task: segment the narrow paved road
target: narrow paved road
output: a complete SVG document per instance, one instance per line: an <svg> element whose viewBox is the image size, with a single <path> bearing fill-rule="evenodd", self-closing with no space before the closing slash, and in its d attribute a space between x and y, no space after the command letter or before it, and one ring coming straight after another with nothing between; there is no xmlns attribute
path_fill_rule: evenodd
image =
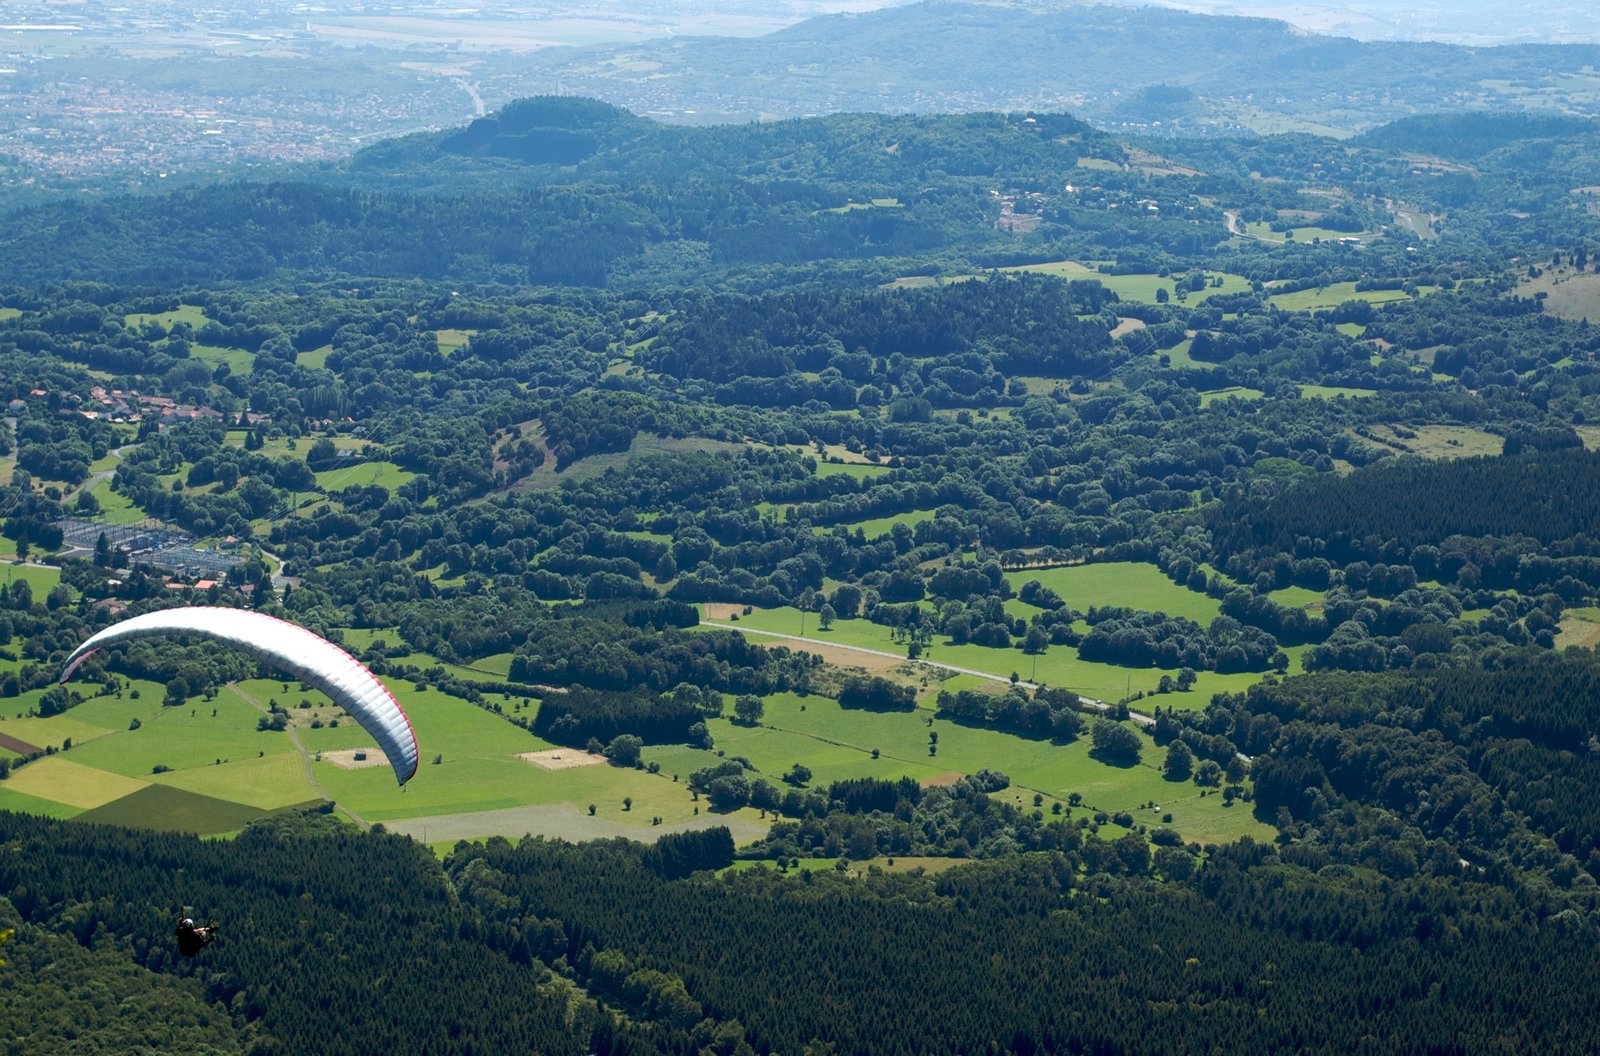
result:
<svg viewBox="0 0 1600 1056"><path fill-rule="evenodd" d="M815 639L779 632L754 629L735 623L702 619L701 623L708 626L740 631L748 635L757 635L816 645L825 644L830 648L889 658L914 663L1011 685L1011 678L989 672L921 659L913 661L899 653L858 646L835 643L820 643ZM1111 711L1112 705L1100 700L1080 695L1080 699L1088 706L1102 712ZM1153 717L1142 713L1130 711L1130 718L1140 725L1153 726L1155 721ZM1038 686L1030 681L1020 680L1013 684L1031 690L1037 690Z"/></svg>

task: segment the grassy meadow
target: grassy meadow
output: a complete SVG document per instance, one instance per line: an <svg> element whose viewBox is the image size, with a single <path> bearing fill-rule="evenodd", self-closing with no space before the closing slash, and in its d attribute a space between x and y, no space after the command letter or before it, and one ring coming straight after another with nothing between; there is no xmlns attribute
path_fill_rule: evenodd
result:
<svg viewBox="0 0 1600 1056"><path fill-rule="evenodd" d="M17 768L0 785L0 809L224 835L265 814L332 799L344 813L422 838L546 832L571 838L625 834L638 838L715 821L728 823L742 841L760 836L769 822L752 809L716 816L686 788L688 774L724 755L744 757L774 783L797 761L811 767L817 784L855 776L909 777L934 782L987 767L1012 775L1011 795L1028 804L1035 792L1054 804L1076 791L1087 809L1136 812L1158 802L1188 839L1210 842L1266 831L1243 807L1223 808L1221 796L1201 796L1198 787L1166 782L1159 773L1161 753L1150 745L1143 765L1121 770L1089 758L1086 739L1060 745L934 720L931 708L939 687L1000 686L1011 670L1105 698L1152 688L1161 673L1082 663L1071 649L1053 648L1038 657L935 641L934 659L990 675L954 674L877 657L878 669L901 667L924 685L917 712L892 714L847 712L829 697L777 694L768 698L764 724L752 728L713 718L716 753L677 745L649 746L643 757L660 771L616 767L568 749L576 766L548 771L517 756L554 747L492 711L526 715L519 698L492 698L487 709L399 679L389 685L407 710L423 749L418 774L403 790L365 731L320 695L291 681L260 679L221 688L215 697L164 708L161 686L131 680L119 696L93 696L61 716L37 718L38 689L11 701L0 733L54 753ZM1150 566L1125 563L1012 573L1015 584L1039 577L1079 606L1116 603L1169 610L1204 619L1215 613L1216 601L1174 586ZM807 640L905 654L886 629L861 620L839 621L830 632L817 631L814 614L807 619ZM1220 688L1241 688L1258 676L1203 676L1195 692L1162 698L1175 706L1197 706ZM742 621L748 629L798 633L799 611L756 611ZM468 677L501 678L511 658L499 655L459 670ZM286 709L291 723L287 731L258 730L258 721L273 700ZM394 632L381 629L347 629L341 636L356 651ZM346 768L332 753L366 748L374 765ZM940 733L936 755L928 752L930 728Z"/></svg>
<svg viewBox="0 0 1600 1056"><path fill-rule="evenodd" d="M1327 286L1268 296L1268 304L1286 311L1302 311L1313 312L1333 308L1347 301L1360 300L1376 305L1411 299L1410 294L1398 289L1358 291L1356 281L1329 284ZM1437 291L1437 286L1418 286L1417 290L1419 298Z"/></svg>

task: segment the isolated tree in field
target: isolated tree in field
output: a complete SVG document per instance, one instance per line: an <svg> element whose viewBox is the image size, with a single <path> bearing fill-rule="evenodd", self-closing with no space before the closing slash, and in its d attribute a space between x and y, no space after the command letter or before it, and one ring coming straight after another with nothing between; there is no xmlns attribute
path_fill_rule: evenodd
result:
<svg viewBox="0 0 1600 1056"><path fill-rule="evenodd" d="M820 607L818 620L820 629L824 631L830 630L836 618L836 613L832 605L825 601Z"/></svg>
<svg viewBox="0 0 1600 1056"><path fill-rule="evenodd" d="M1163 770L1167 779L1177 781L1187 780L1193 772L1193 754L1187 745L1181 740L1173 740L1169 746Z"/></svg>
<svg viewBox="0 0 1600 1056"><path fill-rule="evenodd" d="M754 725L759 723L764 714L764 703L759 696L751 694L742 694L736 698L734 706L735 717L738 722L745 725Z"/></svg>
<svg viewBox="0 0 1600 1056"><path fill-rule="evenodd" d="M783 777L784 781L793 785L802 786L808 783L812 777L812 771L802 763L795 763Z"/></svg>
<svg viewBox="0 0 1600 1056"><path fill-rule="evenodd" d="M621 734L612 739L603 752L613 765L628 767L638 765L644 741L639 737L631 734Z"/></svg>
<svg viewBox="0 0 1600 1056"><path fill-rule="evenodd" d="M1139 762L1142 744L1138 735L1124 726L1107 719L1101 719L1095 723L1092 732L1093 754L1098 758L1116 765L1131 766Z"/></svg>

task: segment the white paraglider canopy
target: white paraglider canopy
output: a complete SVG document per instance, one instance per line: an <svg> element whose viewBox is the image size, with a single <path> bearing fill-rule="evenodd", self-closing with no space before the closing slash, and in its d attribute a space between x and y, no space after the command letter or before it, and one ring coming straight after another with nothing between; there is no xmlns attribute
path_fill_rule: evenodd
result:
<svg viewBox="0 0 1600 1056"><path fill-rule="evenodd" d="M408 717L385 685L366 667L336 644L298 625L252 610L197 606L165 609L126 619L91 636L68 657L59 680L64 684L91 654L105 647L144 638L186 635L204 637L237 649L323 692L368 731L386 755L401 786L416 774L420 751Z"/></svg>

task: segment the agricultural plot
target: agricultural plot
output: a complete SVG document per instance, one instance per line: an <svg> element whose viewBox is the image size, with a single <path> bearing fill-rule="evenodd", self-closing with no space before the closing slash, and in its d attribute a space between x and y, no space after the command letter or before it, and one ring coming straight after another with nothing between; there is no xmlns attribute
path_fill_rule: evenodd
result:
<svg viewBox="0 0 1600 1056"><path fill-rule="evenodd" d="M131 328L138 328L150 323L155 323L169 330L175 325L181 323L187 324L197 330L210 321L206 316L202 307L196 305L184 304L174 310L160 313L131 313L124 316L124 325Z"/></svg>
<svg viewBox="0 0 1600 1056"><path fill-rule="evenodd" d="M935 514L933 510L914 510L903 513L854 522L848 522L837 525L814 526L813 531L819 535L827 535L841 526L853 533L860 529L869 540L891 532L895 524L903 524L908 528L913 528L918 524L932 519Z"/></svg>
<svg viewBox="0 0 1600 1056"><path fill-rule="evenodd" d="M212 833L232 832L254 816L328 798L360 817L416 834L480 836L516 831L558 831L576 838L627 834L643 839L714 820L686 789L687 774L717 757L682 745L650 747L645 755L661 772L601 765L546 770L518 756L554 747L490 712L428 688L390 681L417 729L424 751L418 776L402 791L386 764L349 770L334 763L332 752L377 749L354 720L326 721L336 714L323 698L288 681L257 680L172 708L161 707L161 687L142 683L127 687L122 697L93 697L61 717L3 720L0 730L28 743L58 745L71 736L73 749L19 768L0 790L0 807L9 802L58 817L91 811L95 817ZM936 756L927 755L927 711L910 716L844 712L829 698L774 697L765 726L742 727L716 719L713 732L721 751L746 756L774 781L796 761L811 767L818 781L885 773L927 780L988 767L1011 772L1019 793L1063 798L1072 790L1110 811L1173 798L1156 769L1119 771L1087 758L1087 748L1034 742L991 731L949 727ZM1160 673L1083 663L1071 649L1053 648L1034 660L1019 652L935 643L935 658L1003 678L1028 663L1022 674L1101 697L1153 690ZM1216 602L1174 586L1150 566L1129 564L1015 573L1015 577L1059 580L1074 604L1121 602L1208 615ZM1213 840L1252 820L1194 792L1194 803L1173 813L1187 838ZM904 646L888 639L888 629L857 620L839 622L824 635L807 615L807 641L831 642L847 657L852 643L903 656ZM1174 706L1198 706L1216 689L1247 686L1253 675L1222 682L1204 674L1195 692L1161 698ZM801 614L793 609L753 613L743 621L751 629L762 622L798 632ZM261 708L274 698L289 712L291 732L260 731ZM977 675L945 676L928 669L922 698L929 704L940 685L980 685ZM726 817L743 839L758 836L766 826L753 810ZM350 629L344 644L357 651L395 632L385 629ZM465 672L502 678L511 657L497 655ZM879 671L906 661L875 657ZM495 702L514 713L521 700ZM23 712L36 702L19 697Z"/></svg>
<svg viewBox="0 0 1600 1056"><path fill-rule="evenodd" d="M1331 400L1338 399L1353 399L1370 397L1376 395L1376 390L1343 386L1334 386L1315 384L1302 384L1298 386L1302 398Z"/></svg>
<svg viewBox="0 0 1600 1056"><path fill-rule="evenodd" d="M1163 755L1147 742L1142 764L1129 768L1111 767L1090 757L1087 737L1065 745L935 720L931 711L887 713L846 711L830 698L778 694L766 699L767 711L759 727L742 727L724 719L710 724L719 751L747 758L764 777L775 783L798 761L813 769L812 786L823 787L832 780L868 776L889 779L907 776L935 783L948 775L988 768L1006 772L1013 786L1005 792L1018 806L1031 807L1033 792L1062 804L1073 791L1081 794L1085 810L1128 811L1153 828L1167 811L1186 839L1217 843L1247 833L1259 838L1270 837L1270 828L1251 818L1247 804L1225 809L1220 795L1202 797L1197 786L1166 781L1158 770ZM932 732L938 732L937 754L929 754ZM1144 804L1159 803L1159 811L1147 810Z"/></svg>
<svg viewBox="0 0 1600 1056"><path fill-rule="evenodd" d="M446 328L435 331L438 348L441 354L448 357L469 343L476 330Z"/></svg>
<svg viewBox="0 0 1600 1056"><path fill-rule="evenodd" d="M61 576L59 567L12 563L5 565L0 577L8 587L27 581L35 599L42 599L55 587L60 583ZM0 703L0 712L4 712L4 705Z"/></svg>
<svg viewBox="0 0 1600 1056"><path fill-rule="evenodd" d="M1564 610L1555 646L1559 650L1572 646L1582 648L1593 648L1600 645L1600 608L1588 607L1581 607Z"/></svg>
<svg viewBox="0 0 1600 1056"><path fill-rule="evenodd" d="M1203 391L1199 394L1201 408L1208 407L1214 403L1231 399L1249 402L1257 401L1265 398L1265 393L1258 389L1241 386L1231 386L1220 389Z"/></svg>
<svg viewBox="0 0 1600 1056"><path fill-rule="evenodd" d="M1369 426L1369 432L1386 446L1401 452L1431 459L1462 458L1501 454L1504 444L1503 437L1471 426L1438 425L1397 426L1385 424Z"/></svg>
<svg viewBox="0 0 1600 1056"><path fill-rule="evenodd" d="M1311 224L1295 227L1287 231L1275 230L1268 222L1247 222L1241 225L1247 234L1258 241L1284 243L1311 243L1321 241L1339 241L1343 239L1351 239L1361 241L1371 237L1370 233L1336 231Z"/></svg>
<svg viewBox="0 0 1600 1056"><path fill-rule="evenodd" d="M870 463L857 463L825 461L818 463L816 473L817 477L846 476L858 481L873 479L891 471L889 466Z"/></svg>
<svg viewBox="0 0 1600 1056"><path fill-rule="evenodd" d="M124 495L112 490L110 478L94 479L87 489L95 498L99 504L102 519L109 524L129 524L145 519L147 514Z"/></svg>
<svg viewBox="0 0 1600 1056"><path fill-rule="evenodd" d="M1154 565L1142 562L1110 562L1007 572L1006 577L1014 591L1033 579L1057 593L1071 608L1085 611L1092 606L1118 606L1184 617L1205 625L1221 612L1217 600L1174 583Z"/></svg>
<svg viewBox="0 0 1600 1056"><path fill-rule="evenodd" d="M327 492L333 493L355 485L384 487L392 492L414 479L416 474L388 460L353 460L350 464L314 473L318 486Z"/></svg>
<svg viewBox="0 0 1600 1056"><path fill-rule="evenodd" d="M1409 294L1402 290L1394 289L1357 291L1357 282L1352 281L1331 284L1323 287L1273 295L1267 299L1271 306L1287 311L1300 311L1313 312L1333 308L1345 302L1355 300L1364 301L1376 305L1411 299ZM1438 286L1417 286L1418 298L1438 291Z"/></svg>
<svg viewBox="0 0 1600 1056"><path fill-rule="evenodd" d="M262 815L261 811L238 803L214 798L163 785L152 784L138 791L77 816L80 821L160 830L190 832L206 835L217 835L235 832Z"/></svg>
<svg viewBox="0 0 1600 1056"><path fill-rule="evenodd" d="M1162 292L1174 303L1179 301L1175 280L1155 274L1106 274L1075 261L1057 261L1035 264L1021 265L1000 269L1006 272L1030 272L1072 279L1088 279L1097 281L1124 300L1146 303L1157 303ZM1183 303L1202 304L1212 296L1249 291L1249 281L1241 276L1229 273L1206 271L1205 276L1207 284L1203 290L1184 293Z"/></svg>
<svg viewBox="0 0 1600 1056"><path fill-rule="evenodd" d="M332 351L332 345L328 344L314 349L299 353L296 358L297 365L310 369L326 369L327 360Z"/></svg>
<svg viewBox="0 0 1600 1056"><path fill-rule="evenodd" d="M191 358L205 363L214 368L226 365L232 374L247 374L252 373L256 357L255 353L241 349L207 345L197 343L190 346Z"/></svg>

